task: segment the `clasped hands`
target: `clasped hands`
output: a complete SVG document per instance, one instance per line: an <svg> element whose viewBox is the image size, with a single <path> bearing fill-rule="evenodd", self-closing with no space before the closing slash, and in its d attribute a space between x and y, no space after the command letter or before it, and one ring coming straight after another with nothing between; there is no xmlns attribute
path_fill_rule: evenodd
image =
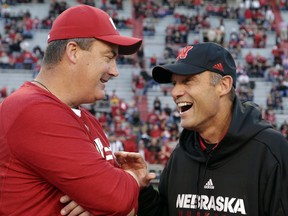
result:
<svg viewBox="0 0 288 216"><path fill-rule="evenodd" d="M156 177L155 173L148 173L147 169L147 165L145 161L139 153L120 151L122 152L116 152L115 155L116 159L118 163L119 167L130 174L137 182L140 188L141 189L147 186L151 180L155 178ZM60 202L64 204L68 204L61 210L61 215L76 216L93 216L74 201L70 199L68 195L65 195L60 198Z"/></svg>

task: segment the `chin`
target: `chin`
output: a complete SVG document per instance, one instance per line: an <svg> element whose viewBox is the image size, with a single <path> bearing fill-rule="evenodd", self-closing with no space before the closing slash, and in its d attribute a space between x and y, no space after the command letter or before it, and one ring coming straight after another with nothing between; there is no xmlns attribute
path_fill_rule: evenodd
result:
<svg viewBox="0 0 288 216"><path fill-rule="evenodd" d="M186 121L186 122L182 120L181 119L180 126L183 128L189 130L193 130L194 126L193 128L193 125L190 124L192 123L190 123Z"/></svg>
<svg viewBox="0 0 288 216"><path fill-rule="evenodd" d="M98 101L96 100L101 100L105 99L106 96L104 91L103 94L100 94L100 92L96 92L98 93L95 95L95 100Z"/></svg>
<svg viewBox="0 0 288 216"><path fill-rule="evenodd" d="M183 128L188 129L188 128L187 124L186 124L181 121L180 126Z"/></svg>

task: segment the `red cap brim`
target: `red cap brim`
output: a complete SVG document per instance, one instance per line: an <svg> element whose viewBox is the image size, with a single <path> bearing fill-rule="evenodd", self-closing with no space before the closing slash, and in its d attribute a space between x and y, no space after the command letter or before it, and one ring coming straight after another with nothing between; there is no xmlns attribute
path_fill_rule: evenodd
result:
<svg viewBox="0 0 288 216"><path fill-rule="evenodd" d="M96 38L113 44L118 45L118 53L121 55L130 55L137 52L140 47L142 43L142 39L127 36L115 35L107 35L103 36L99 36Z"/></svg>

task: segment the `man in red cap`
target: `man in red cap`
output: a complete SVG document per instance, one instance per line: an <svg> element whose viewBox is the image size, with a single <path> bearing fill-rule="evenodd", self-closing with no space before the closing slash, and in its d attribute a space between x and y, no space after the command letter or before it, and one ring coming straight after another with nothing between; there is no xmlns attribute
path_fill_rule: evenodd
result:
<svg viewBox="0 0 288 216"><path fill-rule="evenodd" d="M147 173L143 161L139 161L139 169L132 171L120 169L111 151L109 143L98 121L89 113L79 106L85 103L92 103L105 97L105 87L107 82L118 75L116 60L118 54L128 55L136 52L141 45L141 39L122 36L118 33L112 20L108 14L97 8L85 5L80 5L68 9L58 16L53 25L48 37L48 44L39 74L32 82L26 82L15 92L4 100L0 105L0 215L59 215L64 205L59 202L61 196L65 194L94 215L134 215L137 209L139 188L145 186L150 177ZM147 177L147 181L137 178L141 175ZM132 156L137 153L126 153Z"/></svg>

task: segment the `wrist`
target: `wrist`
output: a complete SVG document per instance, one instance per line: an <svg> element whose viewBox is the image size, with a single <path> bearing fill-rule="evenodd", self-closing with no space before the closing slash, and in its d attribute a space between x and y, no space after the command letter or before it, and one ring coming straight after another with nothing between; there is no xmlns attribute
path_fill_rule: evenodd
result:
<svg viewBox="0 0 288 216"><path fill-rule="evenodd" d="M140 188L140 181L136 174L133 172L129 170L124 170L128 173L134 178Z"/></svg>

